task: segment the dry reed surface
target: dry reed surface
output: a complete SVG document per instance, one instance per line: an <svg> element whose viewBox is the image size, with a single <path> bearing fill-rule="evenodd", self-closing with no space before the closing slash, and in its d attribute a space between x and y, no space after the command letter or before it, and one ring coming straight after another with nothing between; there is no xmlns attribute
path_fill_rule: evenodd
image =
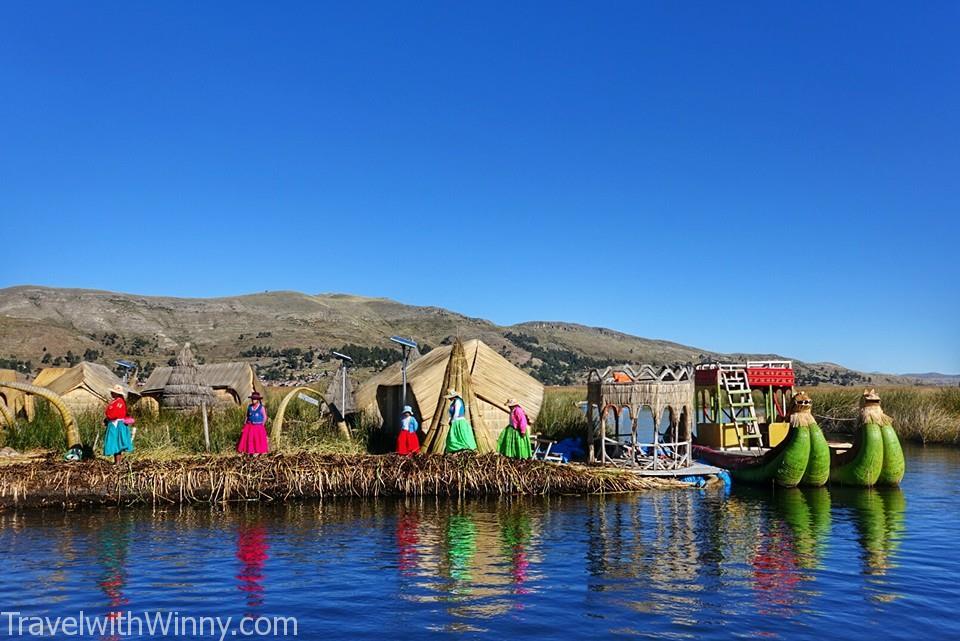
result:
<svg viewBox="0 0 960 641"><path fill-rule="evenodd" d="M39 506L70 506L82 504L147 504L249 501L281 501L290 499L353 496L361 497L426 495L456 497L479 496L614 493L687 486L677 480L644 478L625 471L509 459L495 454L419 455L413 457L303 453L289 455L276 454L259 457L220 456L188 457L166 460L134 460L115 466L103 460L69 463L50 457L0 465L0 508Z"/></svg>

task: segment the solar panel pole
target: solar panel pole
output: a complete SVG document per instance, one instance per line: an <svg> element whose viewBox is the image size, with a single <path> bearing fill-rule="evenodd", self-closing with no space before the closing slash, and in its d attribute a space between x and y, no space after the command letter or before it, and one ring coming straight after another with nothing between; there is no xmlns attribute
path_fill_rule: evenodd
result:
<svg viewBox="0 0 960 641"><path fill-rule="evenodd" d="M342 373L341 380L341 406L338 408L342 418L345 422L345 403L347 372L348 363L352 362L353 360L350 356L334 351L332 352L333 356L341 361L341 369Z"/></svg>
<svg viewBox="0 0 960 641"><path fill-rule="evenodd" d="M402 380L402 396L401 409L406 406L407 382L407 366L409 349L407 346L403 346Z"/></svg>
<svg viewBox="0 0 960 641"><path fill-rule="evenodd" d="M403 406L406 406L407 386L407 371L408 357L410 349L418 347L415 341L397 336L392 336L389 340L402 346L402 391L401 414Z"/></svg>

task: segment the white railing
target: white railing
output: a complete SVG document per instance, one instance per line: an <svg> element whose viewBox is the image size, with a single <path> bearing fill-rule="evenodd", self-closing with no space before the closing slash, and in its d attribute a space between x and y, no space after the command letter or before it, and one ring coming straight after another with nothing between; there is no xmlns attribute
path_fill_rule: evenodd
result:
<svg viewBox="0 0 960 641"><path fill-rule="evenodd" d="M725 363L717 361L700 363L696 366L698 370L718 370L729 371L742 370L748 368L787 369L792 369L792 361L780 360L768 360L764 361L756 360L752 360L745 363Z"/></svg>
<svg viewBox="0 0 960 641"><path fill-rule="evenodd" d="M792 369L792 361L780 360L770 360L766 361L748 361L746 366L749 368L782 369Z"/></svg>

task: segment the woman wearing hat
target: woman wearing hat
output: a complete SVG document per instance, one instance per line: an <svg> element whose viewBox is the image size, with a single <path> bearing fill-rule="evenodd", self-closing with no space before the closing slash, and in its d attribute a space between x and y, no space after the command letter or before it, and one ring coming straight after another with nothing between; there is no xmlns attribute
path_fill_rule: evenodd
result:
<svg viewBox="0 0 960 641"><path fill-rule="evenodd" d="M247 409L246 420L237 449L240 453L255 455L265 454L269 451L269 447L265 424L267 420L267 412L261 401L263 396L258 392L254 391L250 396L251 402Z"/></svg>
<svg viewBox="0 0 960 641"><path fill-rule="evenodd" d="M413 409L408 405L403 408L400 432L397 441L396 452L401 455L410 455L419 451L420 446L417 434L419 426L417 421L413 415Z"/></svg>
<svg viewBox="0 0 960 641"><path fill-rule="evenodd" d="M466 417L466 409L465 404L459 392L450 389L445 398L451 402L449 407L450 427L445 446L445 453L451 453L465 450L476 451L477 447L473 429Z"/></svg>
<svg viewBox="0 0 960 641"><path fill-rule="evenodd" d="M525 412L517 400L511 398L507 400L506 404L510 411L509 423L502 432L498 440L497 447L499 453L505 456L513 458L528 459L532 457L532 450L529 435L529 423Z"/></svg>
<svg viewBox="0 0 960 641"><path fill-rule="evenodd" d="M121 461L123 452L132 452L134 448L129 426L134 421L127 416L127 409L125 401L125 389L119 384L112 386L110 392L112 400L106 407L105 414L106 433L104 439L104 455L113 456L115 464Z"/></svg>

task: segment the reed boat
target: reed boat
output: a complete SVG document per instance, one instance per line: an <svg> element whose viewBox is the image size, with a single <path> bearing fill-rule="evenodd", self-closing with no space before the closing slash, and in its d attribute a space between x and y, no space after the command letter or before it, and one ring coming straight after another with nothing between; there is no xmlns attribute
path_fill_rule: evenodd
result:
<svg viewBox="0 0 960 641"><path fill-rule="evenodd" d="M865 390L861 398L860 425L851 448L843 453L833 454L831 458L830 482L834 484L858 487L871 487L875 485L890 486L898 486L905 474L905 462L900 441L892 425L892 419L882 411L880 398L876 390Z"/></svg>
<svg viewBox="0 0 960 641"><path fill-rule="evenodd" d="M743 451L723 450L695 444L693 448L695 458L700 459L729 471L734 480L758 484L774 484L784 487L797 487L801 482L806 472L811 450L810 430L801 426L795 427L791 426L785 439L772 449L749 450Z"/></svg>
<svg viewBox="0 0 960 641"><path fill-rule="evenodd" d="M830 450L822 431L812 415L810 398L803 392L791 396L795 379L791 361L749 361L745 364L712 362L697 365L695 377L701 420L693 450L695 457L728 470L736 481L759 484L774 484L785 487L801 485L819 487L828 482L830 470ZM763 421L759 419L753 392L758 392L763 400ZM789 413L786 409L788 397L790 401Z"/></svg>

